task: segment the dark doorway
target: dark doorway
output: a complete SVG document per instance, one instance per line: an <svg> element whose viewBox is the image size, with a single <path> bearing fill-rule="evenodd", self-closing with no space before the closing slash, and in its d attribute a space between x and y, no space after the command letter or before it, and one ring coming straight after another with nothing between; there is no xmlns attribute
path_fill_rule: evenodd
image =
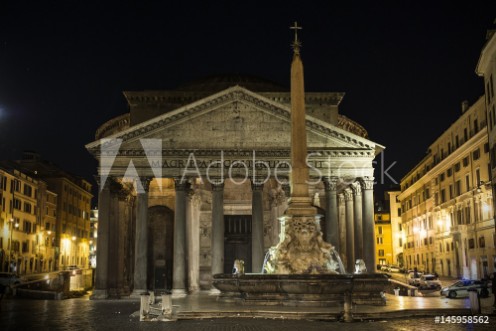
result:
<svg viewBox="0 0 496 331"><path fill-rule="evenodd" d="M251 262L252 254L251 234L252 216L250 215L225 215L224 218L225 233L224 254L224 273L232 273L233 266L235 259L240 259L244 261L244 266L245 272L252 272Z"/></svg>
<svg viewBox="0 0 496 331"><path fill-rule="evenodd" d="M149 208L148 213L149 220L148 225L148 283L149 288L156 290L172 290L173 254L173 230L174 214L172 210L164 206L154 206Z"/></svg>

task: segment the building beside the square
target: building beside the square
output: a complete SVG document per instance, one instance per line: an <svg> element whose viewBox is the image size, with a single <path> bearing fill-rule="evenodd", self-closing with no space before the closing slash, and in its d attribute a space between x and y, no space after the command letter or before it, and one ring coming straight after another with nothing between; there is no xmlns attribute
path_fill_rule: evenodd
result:
<svg viewBox="0 0 496 331"><path fill-rule="evenodd" d="M28 274L39 272L40 268L45 263L46 253L45 241L39 236L41 224L39 216L37 212L41 203L40 193L41 193L40 187L44 184L23 172L11 167L2 165L0 168L0 225L1 231L0 242L1 256L0 254L1 270L13 272L20 274Z"/></svg>
<svg viewBox="0 0 496 331"><path fill-rule="evenodd" d="M483 78L484 82L485 96L485 104L487 123L488 140L489 144L491 166L490 167L490 178L492 186L492 193L496 198L496 114L496 85L494 81L496 80L496 30L488 30L486 38L487 40L481 51L478 63L476 67L476 73ZM496 199L493 199L493 209L496 209Z"/></svg>
<svg viewBox="0 0 496 331"><path fill-rule="evenodd" d="M1 218L3 230L1 239L2 249L6 257L3 262L3 270L10 270L5 264L8 259L8 252L11 251L11 260L16 261L14 265L17 272L23 274L61 270L70 266L76 266L80 268L89 268L89 260L91 185L88 181L64 171L52 163L43 160L34 152L25 152L22 160L12 161L2 161L0 165L2 169L2 185L0 189L1 201ZM10 238L12 234L12 250L10 246Z"/></svg>
<svg viewBox="0 0 496 331"><path fill-rule="evenodd" d="M405 232L403 230L403 226L401 216L401 204L398 199L398 195L402 192L400 191L393 190L386 193L389 195L388 203L389 201L389 212L391 225L392 239L392 250L393 264L402 267L405 265L403 255L403 244L406 240Z"/></svg>
<svg viewBox="0 0 496 331"><path fill-rule="evenodd" d="M376 255L377 267L384 265L389 265L393 264L392 236L391 221L389 207L389 203L387 203L387 200L380 200L375 202L374 221L374 229L376 245Z"/></svg>
<svg viewBox="0 0 496 331"><path fill-rule="evenodd" d="M403 244L404 261L407 268L416 268L429 272L436 272L440 275L476 279L486 277L495 271L496 261L493 200L490 175L488 134L486 128L486 117L485 98L481 97L472 106L463 101L461 116L429 146L427 155L401 180L401 193L397 196L401 203L401 222L405 237Z"/></svg>

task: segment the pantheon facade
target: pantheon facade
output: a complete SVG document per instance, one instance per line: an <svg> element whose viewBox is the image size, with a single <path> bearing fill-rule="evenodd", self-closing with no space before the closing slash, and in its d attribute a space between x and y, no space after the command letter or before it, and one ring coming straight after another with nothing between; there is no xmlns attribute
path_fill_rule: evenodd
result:
<svg viewBox="0 0 496 331"><path fill-rule="evenodd" d="M170 291L177 295L211 289L212 275L218 273L232 273L234 259L244 259L245 272L262 272L266 251L279 242L280 225L279 218L285 212L291 188L288 180L291 175L290 155L291 131L289 89L257 77L241 75L220 75L200 79L172 90L124 91L130 111L105 123L98 128L94 142L85 145L87 149L99 162L98 173L99 185L98 204L99 208L96 283L93 298L136 296L147 290ZM366 129L338 112L344 93L333 92L306 92L305 97L310 195L321 216L321 227L325 240L334 245L349 272L353 272L355 259L364 259L369 272L376 268L373 211L373 158L385 148L369 140Z"/></svg>

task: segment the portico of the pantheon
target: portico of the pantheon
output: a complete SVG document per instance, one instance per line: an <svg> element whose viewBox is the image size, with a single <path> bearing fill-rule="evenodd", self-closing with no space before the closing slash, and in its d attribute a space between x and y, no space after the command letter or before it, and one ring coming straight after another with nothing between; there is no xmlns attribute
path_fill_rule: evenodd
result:
<svg viewBox="0 0 496 331"><path fill-rule="evenodd" d="M96 282L93 298L135 296L147 290L168 291L178 295L211 288L213 273L231 273L235 258L244 260L246 272L261 272L266 251L279 241L280 223L278 218L284 214L289 194L291 127L289 89L259 78L241 75L210 76L172 90L124 92L130 111L105 123L98 128L94 142L85 146L99 162L98 228ZM375 251L373 205L373 160L384 148L369 140L365 128L339 113L338 107L345 94L334 92L305 92L310 196L322 216L321 225L325 240L335 246L348 272L352 272L357 259L363 259L369 272L375 270Z"/></svg>

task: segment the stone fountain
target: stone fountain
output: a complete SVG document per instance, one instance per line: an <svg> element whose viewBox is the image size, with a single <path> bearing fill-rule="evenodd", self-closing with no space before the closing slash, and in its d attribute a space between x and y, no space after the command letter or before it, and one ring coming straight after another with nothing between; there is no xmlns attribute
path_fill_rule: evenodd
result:
<svg viewBox="0 0 496 331"><path fill-rule="evenodd" d="M389 282L384 274L364 273L346 274L339 256L332 245L324 241L320 226L320 216L312 205L307 182L309 176L308 167L306 162L307 152L303 66L300 56L300 43L297 37L297 30L302 29L295 24L295 39L293 44L294 54L291 66L291 159L292 169L290 182L291 192L287 210L281 219L281 231L279 243L268 250L264 263L264 272L259 274L217 274L213 276L213 284L220 292L219 299L241 303L272 305L295 305L318 306L342 305L345 300L360 304L385 304L382 292Z"/></svg>

